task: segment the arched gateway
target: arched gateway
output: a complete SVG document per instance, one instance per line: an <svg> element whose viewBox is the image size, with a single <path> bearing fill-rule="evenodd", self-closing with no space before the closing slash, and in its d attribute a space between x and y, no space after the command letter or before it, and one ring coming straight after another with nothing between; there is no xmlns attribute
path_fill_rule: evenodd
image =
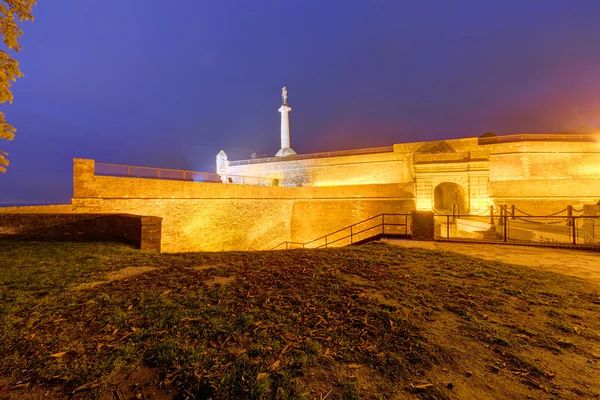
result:
<svg viewBox="0 0 600 400"><path fill-rule="evenodd" d="M465 196L465 191L461 185L453 182L443 182L435 187L434 192L434 212L441 214L452 214L454 204L458 205L457 213L467 213L468 211L467 202Z"/></svg>

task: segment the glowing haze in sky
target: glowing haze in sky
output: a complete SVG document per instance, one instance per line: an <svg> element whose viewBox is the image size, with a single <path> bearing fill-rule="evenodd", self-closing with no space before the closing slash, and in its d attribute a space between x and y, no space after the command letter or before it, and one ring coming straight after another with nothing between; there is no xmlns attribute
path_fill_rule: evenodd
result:
<svg viewBox="0 0 600 400"><path fill-rule="evenodd" d="M9 173L0 176L0 203L68 202L72 193L71 173L73 157L90 158L104 162L213 171L216 153L223 148L232 159L247 158L252 153L274 155L279 148L280 87L288 86L292 146L298 153L388 145L401 142L478 136L489 130L497 133L587 131L600 125L600 1L499 1L301 0L295 1L105 0L101 1L43 0L34 10L36 22L22 24L24 50L16 55L26 76L14 85L15 103L1 108L18 131L14 142L0 141L0 147L10 152Z"/></svg>

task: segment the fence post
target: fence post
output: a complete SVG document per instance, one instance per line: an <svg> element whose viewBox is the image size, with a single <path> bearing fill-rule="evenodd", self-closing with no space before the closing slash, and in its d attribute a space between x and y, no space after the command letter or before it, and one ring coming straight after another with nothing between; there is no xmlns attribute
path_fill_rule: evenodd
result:
<svg viewBox="0 0 600 400"><path fill-rule="evenodd" d="M507 207L505 204L504 220L504 230L503 228L504 234L504 242L507 242L508 237L508 224Z"/></svg>
<svg viewBox="0 0 600 400"><path fill-rule="evenodd" d="M351 244L353 244L353 228L354 227L350 226L350 232Z"/></svg>
<svg viewBox="0 0 600 400"><path fill-rule="evenodd" d="M511 207L511 219L513 219L514 221L515 217L515 206L514 203Z"/></svg>
<svg viewBox="0 0 600 400"><path fill-rule="evenodd" d="M567 215L569 218L567 222L567 226L572 226L570 225L574 222L572 218L573 216L573 207L572 205L568 205L567 208Z"/></svg>
<svg viewBox="0 0 600 400"><path fill-rule="evenodd" d="M456 206L458 205L453 203L452 206L452 223L455 224L456 222L456 215L458 214L456 209L459 208Z"/></svg>
<svg viewBox="0 0 600 400"><path fill-rule="evenodd" d="M130 171L131 167L129 165L127 168L127 176L130 177L131 173L130 175Z"/></svg>
<svg viewBox="0 0 600 400"><path fill-rule="evenodd" d="M450 216L446 215L447 222L446 226L447 224L447 239L449 239L450 227Z"/></svg>
<svg viewBox="0 0 600 400"><path fill-rule="evenodd" d="M572 225L572 229L573 245L576 245L577 243L577 228L576 224L575 217L571 216L570 219L570 221Z"/></svg>
<svg viewBox="0 0 600 400"><path fill-rule="evenodd" d="M385 234L385 214L382 214L382 235Z"/></svg>
<svg viewBox="0 0 600 400"><path fill-rule="evenodd" d="M499 225L502 226L504 225L505 206L506 205L501 205L500 208L500 212Z"/></svg>
<svg viewBox="0 0 600 400"><path fill-rule="evenodd" d="M492 205L489 206L490 214L490 223L491 225L495 225L494 218L494 206Z"/></svg>

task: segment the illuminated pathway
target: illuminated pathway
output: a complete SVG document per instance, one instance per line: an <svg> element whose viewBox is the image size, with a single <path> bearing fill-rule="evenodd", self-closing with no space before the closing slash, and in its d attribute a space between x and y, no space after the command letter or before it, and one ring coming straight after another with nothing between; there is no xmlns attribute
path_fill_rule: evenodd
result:
<svg viewBox="0 0 600 400"><path fill-rule="evenodd" d="M526 266L593 281L600 284L600 252L538 247L528 246L519 246L471 243L430 242L409 240L389 239L384 241L390 244L406 247L418 247L433 250L454 252L482 259Z"/></svg>

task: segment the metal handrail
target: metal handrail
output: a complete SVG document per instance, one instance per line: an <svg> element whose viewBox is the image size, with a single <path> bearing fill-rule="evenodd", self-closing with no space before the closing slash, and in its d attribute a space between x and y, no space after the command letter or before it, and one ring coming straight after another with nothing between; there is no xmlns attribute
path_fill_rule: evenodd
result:
<svg viewBox="0 0 600 400"><path fill-rule="evenodd" d="M228 162L228 166L233 166L264 163L310 159L318 158L342 156L358 155L393 152L393 146L385 146L383 147L369 148L350 150L346 150L327 152L322 152L305 154L301 154L279 157L258 158L254 159L238 160Z"/></svg>
<svg viewBox="0 0 600 400"><path fill-rule="evenodd" d="M197 171L185 170L166 168L160 168L144 166L127 165L121 164L108 163L98 162L94 162L95 166L104 166L121 167L138 168L156 170L170 171L179 172L202 173L210 173L208 172L201 172ZM214 174L216 173L211 173Z"/></svg>
<svg viewBox="0 0 600 400"><path fill-rule="evenodd" d="M371 227L364 229L361 231L352 233L349 235L337 239L333 241L328 241L326 245L317 246L316 248L327 247L327 246L342 240L355 236L378 227L383 227L382 232L380 233L384 234L385 225L386 226L408 226L408 224L402 224L384 223L380 223L382 224L375 225Z"/></svg>
<svg viewBox="0 0 600 400"><path fill-rule="evenodd" d="M355 236L378 227L383 226L384 226L383 222L382 224L375 225L371 227L364 229L361 231L352 233L349 235L337 239L333 241L328 241L325 245L317 246L316 248L326 247L327 246L347 238Z"/></svg>
<svg viewBox="0 0 600 400"><path fill-rule="evenodd" d="M159 168L143 166L136 166L119 164L103 163L96 162L94 174L98 176L123 176L150 179L161 179L189 181L198 176L204 176L204 183L211 183L250 184L254 181L258 182L259 187L263 183L273 185L276 180L278 184L286 185L287 181L281 179L252 176L225 174L221 175L217 173L163 168ZM105 173L96 171L96 167L114 167L123 169L123 174L113 173ZM141 169L153 172L152 176L136 176L134 172ZM165 176L165 173L177 173L182 176Z"/></svg>
<svg viewBox="0 0 600 400"><path fill-rule="evenodd" d="M330 236L350 228L359 225L376 218L380 217L385 214L381 214L374 216L367 219L351 225L345 227L313 240L305 243L306 244L310 244L314 242L325 238L326 237ZM389 215L407 215L405 214L386 214Z"/></svg>
<svg viewBox="0 0 600 400"><path fill-rule="evenodd" d="M371 237L381 234L385 234L385 226L402 226L406 227L405 234L408 234L409 219L412 214L402 214L394 213L392 214L380 214L340 229L305 243L285 241L270 249L273 250L277 249L285 244L287 249L290 244L302 245L302 248L306 248L306 246L318 241L325 239L325 244L312 248L318 248L327 247L332 244L351 237L351 244L354 243L352 238L360 234L378 227L382 227L382 231ZM357 232L353 232L352 228L359 225L380 217L382 219L381 223L361 230ZM395 217L396 216L403 216L406 218L405 223L385 223L385 216ZM331 236L349 229L350 229L350 234L346 236L330 241L327 239ZM370 239L370 237L362 239L363 240Z"/></svg>

